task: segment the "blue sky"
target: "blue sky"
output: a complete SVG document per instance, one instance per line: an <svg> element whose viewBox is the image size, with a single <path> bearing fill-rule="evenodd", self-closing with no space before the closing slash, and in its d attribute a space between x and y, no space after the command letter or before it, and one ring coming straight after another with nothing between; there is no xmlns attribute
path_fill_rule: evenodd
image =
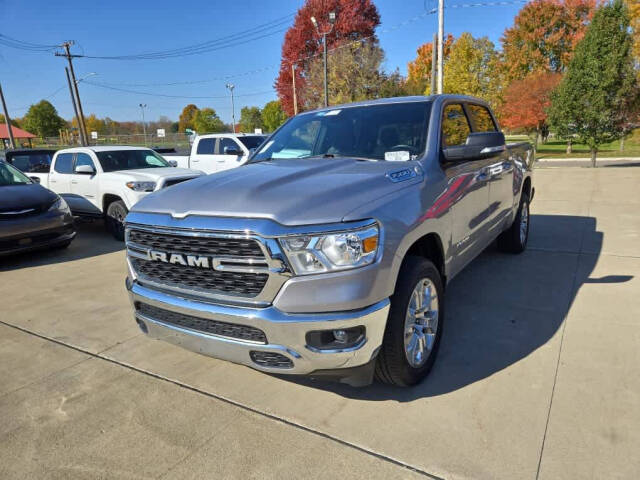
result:
<svg viewBox="0 0 640 480"><path fill-rule="evenodd" d="M246 30L295 12L304 0L191 0L187 2L165 1L100 1L0 0L0 14L3 35L39 44L55 44L71 39L77 42L74 52L90 55L123 55L171 49L196 44ZM161 114L176 120L183 106L192 102L201 107L213 107L225 122L231 120L231 107L223 79L188 85L160 86L133 86L129 85L196 81L260 70L260 72L230 79L236 86L236 117L242 105L262 105L277 97L272 88L278 69L284 32L279 32L256 41L199 55L159 60L131 61L113 61L79 58L74 63L78 79L91 72L98 74L86 80L117 86L121 88L158 94L203 97L199 99L167 98L109 90L82 82L80 88L85 114L94 113L100 117L108 116L116 120L140 120L140 103L147 104L147 120L157 119ZM70 119L73 114L64 72L66 60L47 52L32 53L0 46L0 78L11 115L17 117L23 116L29 105L56 92L49 99L64 118ZM430 40L437 26L437 15L418 16L434 4L434 0L374 0L382 17L378 33L381 47L386 51L386 70L398 69L405 74L407 62L414 59L417 46ZM448 0L444 30L457 36L467 30L475 36L487 36L498 45L501 34L511 24L522 4L489 6L470 8L453 8L468 2L484 2L488 0Z"/></svg>

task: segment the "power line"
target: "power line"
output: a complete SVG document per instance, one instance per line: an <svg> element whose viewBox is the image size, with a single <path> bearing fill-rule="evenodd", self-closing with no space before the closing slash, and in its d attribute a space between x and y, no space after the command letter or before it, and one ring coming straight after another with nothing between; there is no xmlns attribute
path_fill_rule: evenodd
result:
<svg viewBox="0 0 640 480"><path fill-rule="evenodd" d="M0 34L0 44L10 48L18 49L27 51L42 52L48 52L54 50L59 46L55 45L51 45L37 44L20 40Z"/></svg>
<svg viewBox="0 0 640 480"><path fill-rule="evenodd" d="M164 94L140 91L121 88L95 82L85 81L83 83L101 88L133 94L169 98L198 99L224 99L228 98L228 95L216 95L198 96L180 95ZM275 90L271 89L271 90L234 95L240 97L253 96L271 93Z"/></svg>

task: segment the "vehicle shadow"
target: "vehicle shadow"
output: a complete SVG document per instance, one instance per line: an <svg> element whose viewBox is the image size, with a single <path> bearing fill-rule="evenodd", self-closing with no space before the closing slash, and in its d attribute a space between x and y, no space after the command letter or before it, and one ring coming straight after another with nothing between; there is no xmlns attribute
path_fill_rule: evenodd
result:
<svg viewBox="0 0 640 480"><path fill-rule="evenodd" d="M448 285L446 305L447 316L437 360L429 376L420 384L411 388L400 388L377 383L365 388L356 388L342 384L299 378L289 380L311 387L327 390L348 398L372 401L391 400L402 402L449 393L484 379L520 361L548 342L560 328L581 286L586 283L619 283L629 281L633 276L620 274L596 278L590 276L597 262L602 245L603 233L596 231L596 219L591 217L552 215L532 215L529 249L523 255L515 256L501 253L492 245ZM596 253L579 254L584 239L588 239L590 247L597 245ZM574 231L576 241L573 249L568 249L565 237Z"/></svg>
<svg viewBox="0 0 640 480"><path fill-rule="evenodd" d="M125 249L124 242L117 241L106 231L103 220L95 220L90 222L82 221L76 221L75 225L77 232L76 237L67 249L49 249L26 252L5 257L0 257L0 271L8 271L23 268L68 262L69 261L93 257Z"/></svg>

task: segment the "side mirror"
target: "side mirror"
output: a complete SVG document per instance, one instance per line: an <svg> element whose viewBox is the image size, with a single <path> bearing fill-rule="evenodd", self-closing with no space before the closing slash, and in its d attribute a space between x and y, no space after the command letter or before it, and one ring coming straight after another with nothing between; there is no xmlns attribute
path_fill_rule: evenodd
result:
<svg viewBox="0 0 640 480"><path fill-rule="evenodd" d="M87 165L79 165L75 167L74 172L77 174L85 174L92 175L96 173L95 169L93 166Z"/></svg>
<svg viewBox="0 0 640 480"><path fill-rule="evenodd" d="M443 153L445 160L453 162L488 158L499 155L506 150L506 142L503 132L481 132L479 133L472 133L468 136L464 145L460 145L444 148Z"/></svg>
<svg viewBox="0 0 640 480"><path fill-rule="evenodd" d="M178 166L178 162L175 160L168 160L169 165L172 167L176 167Z"/></svg>
<svg viewBox="0 0 640 480"><path fill-rule="evenodd" d="M29 177L32 181L39 184L41 182L40 178L35 176L30 176L32 177Z"/></svg>
<svg viewBox="0 0 640 480"><path fill-rule="evenodd" d="M233 155L240 156L244 154L239 148L240 147L232 147L226 146L228 147L224 147L223 151L225 155Z"/></svg>

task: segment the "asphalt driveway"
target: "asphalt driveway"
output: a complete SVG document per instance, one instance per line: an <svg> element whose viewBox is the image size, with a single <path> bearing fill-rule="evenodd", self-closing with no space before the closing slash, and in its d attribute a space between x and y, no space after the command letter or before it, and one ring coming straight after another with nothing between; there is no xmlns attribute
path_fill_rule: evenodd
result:
<svg viewBox="0 0 640 480"><path fill-rule="evenodd" d="M609 166L601 168L543 168L536 170L529 250L520 256L509 256L490 248L451 283L447 293L448 317L439 358L428 380L411 390L377 385L364 389L276 377L192 353L142 336L134 321L124 288L125 265L122 245L110 239L99 224L81 225L78 238L67 251L37 253L0 261L0 478L480 478L529 479L640 478L640 212L640 167Z"/></svg>

